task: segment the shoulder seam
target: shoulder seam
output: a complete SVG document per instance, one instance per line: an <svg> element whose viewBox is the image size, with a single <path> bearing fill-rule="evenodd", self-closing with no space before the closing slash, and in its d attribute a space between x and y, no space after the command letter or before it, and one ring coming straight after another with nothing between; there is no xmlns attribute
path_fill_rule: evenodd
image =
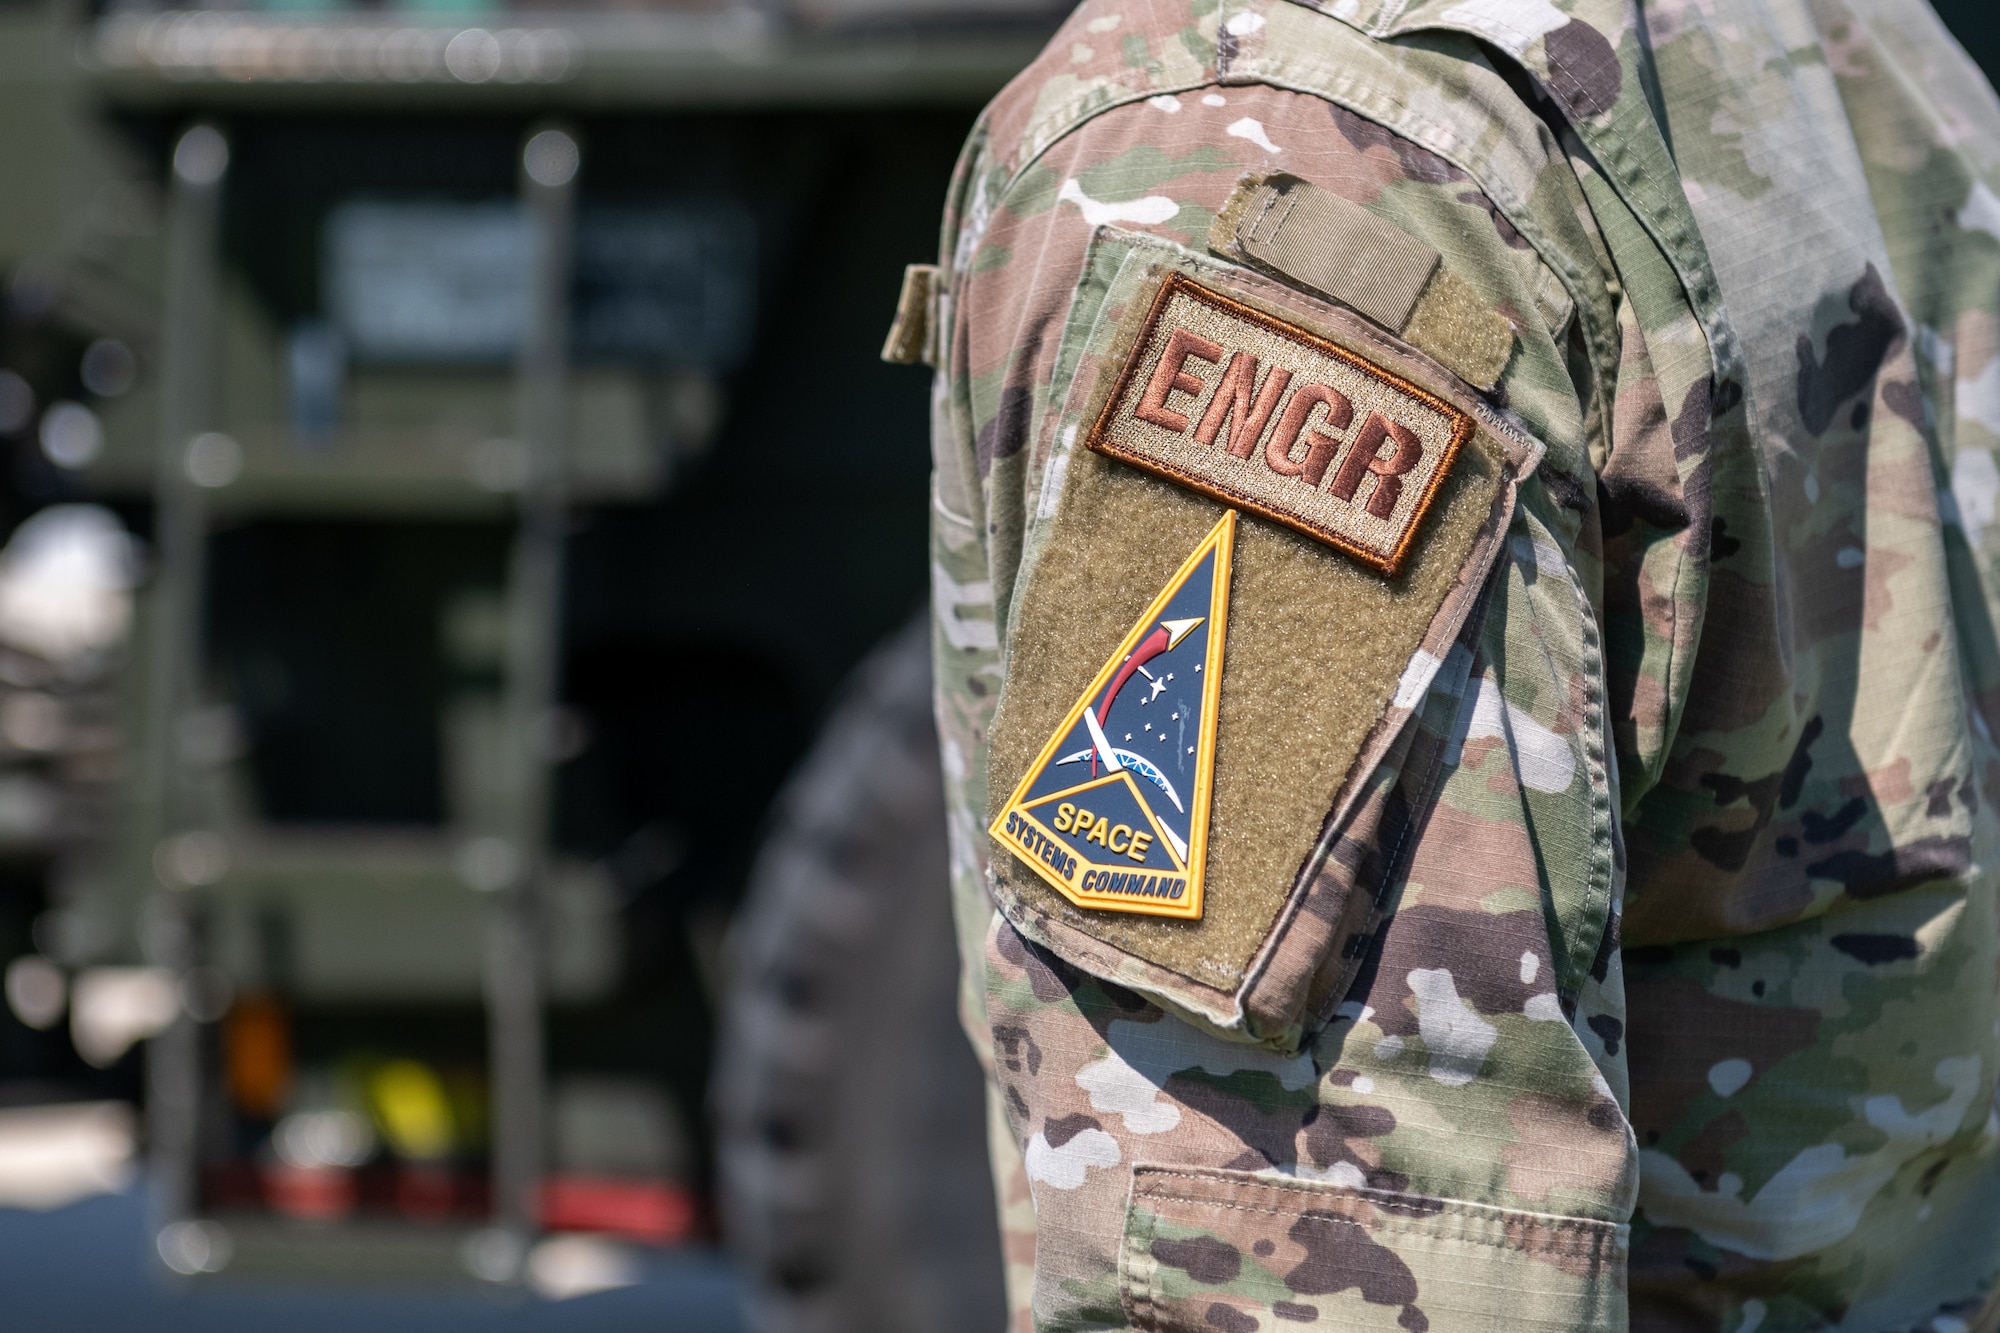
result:
<svg viewBox="0 0 2000 1333"><path fill-rule="evenodd" d="M1489 175L1476 169L1455 152L1445 151L1405 133L1394 123L1384 121L1360 99L1339 96L1331 90L1295 84L1273 76L1261 75L1236 80L1237 86L1254 83L1314 97L1350 111L1424 147L1458 168L1506 215L1509 222L1528 241L1537 258L1555 272L1578 307L1578 316L1590 325L1592 340L1606 339L1606 347L1615 352L1615 324L1607 329L1597 329L1598 320L1586 314L1589 304L1581 297L1592 274L1582 270L1563 249L1542 233L1525 201L1513 189L1494 189ZM1380 95L1398 111L1405 124L1432 132L1428 137L1440 142L1446 137L1441 126L1389 92ZM1594 360L1605 349L1595 349Z"/></svg>
<svg viewBox="0 0 2000 1333"><path fill-rule="evenodd" d="M1044 156L1057 145L1097 118L1111 111L1156 97L1172 95L1220 85L1222 81L1213 69L1200 80L1174 84L1164 84L1131 92L1086 109L1073 112L1066 121L1052 117L1062 128L1051 131L1027 152L1008 163L1007 174L1001 193L1008 191Z"/></svg>

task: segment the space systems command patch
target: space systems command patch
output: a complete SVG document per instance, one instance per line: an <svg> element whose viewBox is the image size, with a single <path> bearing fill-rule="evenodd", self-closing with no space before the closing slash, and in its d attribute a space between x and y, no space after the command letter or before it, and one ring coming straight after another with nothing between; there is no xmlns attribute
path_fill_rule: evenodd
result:
<svg viewBox="0 0 2000 1333"><path fill-rule="evenodd" d="M1066 716L990 828L991 833L1071 902L1082 907L1190 919L1200 917L1236 513L1224 516L1162 589Z"/></svg>
<svg viewBox="0 0 2000 1333"><path fill-rule="evenodd" d="M1422 388L1315 334L1175 273L1165 278L1118 382L1086 440L1091 449L1314 537L1392 578L1403 569L1432 500L1476 423L1468 414Z"/></svg>

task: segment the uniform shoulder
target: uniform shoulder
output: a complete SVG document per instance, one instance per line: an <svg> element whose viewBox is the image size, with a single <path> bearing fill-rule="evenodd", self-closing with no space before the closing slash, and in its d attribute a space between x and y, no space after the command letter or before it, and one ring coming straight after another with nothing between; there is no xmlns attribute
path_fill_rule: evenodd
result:
<svg viewBox="0 0 2000 1333"><path fill-rule="evenodd" d="M1013 181L1056 143L1113 109L1216 85L1265 86L1314 96L1389 128L1403 138L1440 153L1508 198L1526 202L1543 170L1561 155L1544 121L1487 59L1475 40L1448 33L1415 47L1382 38L1326 9L1290 0L1084 0L1035 61L1002 90L983 118L981 158L1002 184ZM1477 145L1479 162L1465 161L1464 149Z"/></svg>
<svg viewBox="0 0 2000 1333"><path fill-rule="evenodd" d="M1218 76L1217 46L1219 6L1210 0L1085 0L1062 26L1034 62L1014 78L990 106L985 117L987 157L1010 177L1023 169L1055 141L1099 113L1119 105L1215 82Z"/></svg>

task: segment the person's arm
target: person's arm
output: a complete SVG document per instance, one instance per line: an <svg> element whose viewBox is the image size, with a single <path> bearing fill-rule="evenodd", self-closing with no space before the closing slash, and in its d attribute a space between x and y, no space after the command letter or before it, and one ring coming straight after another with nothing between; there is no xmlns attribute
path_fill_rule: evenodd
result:
<svg viewBox="0 0 2000 1333"><path fill-rule="evenodd" d="M1086 117L1037 154L986 141L971 158L958 197L934 524L941 701L963 879L978 874L1002 902L986 956L997 1081L1035 1193L1037 1322L1043 1328L1490 1328L1495 1318L1568 1330L1622 1323L1624 1226L1633 1205L1634 1147L1623 1111L1615 937L1615 782L1606 765L1604 673L1589 587L1592 430L1607 432L1619 334L1573 173L1545 135L1542 175L1506 178L1507 209L1460 165L1326 99L1266 86L1193 85ZM1228 504L1083 446L1134 338L1131 305L1158 300L1157 275L1171 269L1237 295L1296 331L1332 334L1386 372L1470 406L1516 489L1496 510L1434 511L1400 584L1301 529L1242 508L1223 678L1207 903L1194 923L1090 910L1053 899L1022 849L984 833L1112 647ZM1489 393L1441 367L1462 349L1419 326L1368 326L1277 268L1215 251L1210 231L1243 177L1277 170L1359 207L1410 237L1513 329L1515 345ZM1489 71L1458 128L1512 133L1511 153L1530 157L1537 134ZM1368 590L1354 575L1407 592L1422 576L1458 587L1414 613L1335 621ZM1162 400L1197 432L1228 361L1194 361L1200 391ZM1141 36L1094 37L1086 6L1054 50ZM1372 708L1394 736L1331 734ZM1487 547L1463 533L1498 512L1505 537ZM1449 569L1424 566L1426 541Z"/></svg>

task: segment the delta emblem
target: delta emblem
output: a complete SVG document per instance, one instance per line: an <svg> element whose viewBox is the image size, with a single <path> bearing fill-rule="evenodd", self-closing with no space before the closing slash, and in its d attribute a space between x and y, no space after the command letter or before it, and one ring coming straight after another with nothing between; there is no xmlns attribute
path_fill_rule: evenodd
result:
<svg viewBox="0 0 2000 1333"><path fill-rule="evenodd" d="M1236 512L1230 509L1170 579L1058 728L990 828L991 834L1078 907L1193 919L1202 916L1203 881Z"/></svg>

